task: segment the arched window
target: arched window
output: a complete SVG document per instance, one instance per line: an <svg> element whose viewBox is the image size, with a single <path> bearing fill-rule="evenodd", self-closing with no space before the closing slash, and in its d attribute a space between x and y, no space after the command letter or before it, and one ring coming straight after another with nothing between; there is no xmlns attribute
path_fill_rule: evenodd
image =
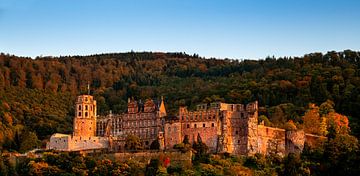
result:
<svg viewBox="0 0 360 176"><path fill-rule="evenodd" d="M85 110L88 110L88 105L85 105Z"/></svg>
<svg viewBox="0 0 360 176"><path fill-rule="evenodd" d="M79 105L78 108L78 110L81 110L81 105Z"/></svg>

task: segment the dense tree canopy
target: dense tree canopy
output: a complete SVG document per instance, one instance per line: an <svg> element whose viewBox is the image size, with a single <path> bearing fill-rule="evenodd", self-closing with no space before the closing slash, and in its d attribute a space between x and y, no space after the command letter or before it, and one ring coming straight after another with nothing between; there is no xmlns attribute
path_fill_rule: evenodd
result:
<svg viewBox="0 0 360 176"><path fill-rule="evenodd" d="M35 134L40 141L46 139L55 132L70 133L72 125L73 107L75 96L86 91L87 84L91 84L91 94L95 96L98 103L99 114L106 114L110 110L117 114L125 111L128 97L133 97L140 99L165 97L168 114L176 114L178 105L186 105L193 109L196 104L203 102L223 101L231 103L245 103L255 100L259 100L261 118L272 126L285 127L290 119L295 124L303 123L303 116L307 111L309 103L313 103L319 107L319 125L323 124L323 114L331 114L326 119L332 119L331 123L344 123L335 112L348 116L351 134L360 137L360 74L359 70L360 62L360 52L346 50L342 52L314 53L298 57L269 58L257 60L206 59L195 55L190 55L183 53L154 53L148 52L140 53L136 52L104 54L85 56L38 57L34 59L4 54L0 54L0 113L1 117L0 126L0 147L9 150L20 150L21 144L14 139L24 133ZM319 106L329 100L334 112L328 112L328 105ZM341 127L333 130L345 129ZM318 133L327 133L325 130ZM36 144L27 144L31 146Z"/></svg>

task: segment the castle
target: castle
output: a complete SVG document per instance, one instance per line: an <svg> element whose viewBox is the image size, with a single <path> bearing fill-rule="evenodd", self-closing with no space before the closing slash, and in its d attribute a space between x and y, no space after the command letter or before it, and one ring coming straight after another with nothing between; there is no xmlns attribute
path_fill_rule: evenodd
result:
<svg viewBox="0 0 360 176"><path fill-rule="evenodd" d="M180 107L177 116L168 116L166 110L163 98L159 101L157 100L147 99L145 102L129 99L127 112L122 114L110 114L106 116L97 116L96 111L96 102L92 95L82 95L77 97L75 106L74 131L72 135L56 133L52 135L46 148L55 150L68 151L75 151L101 149L118 152L124 151L126 144L126 137L130 135L135 135L139 137L145 149L149 149L152 142L159 141L161 150L171 150L175 144L181 143L186 136L190 143L196 142L198 134L209 148L211 152L226 152L234 154L247 155L252 155L256 153L268 154L273 153L284 155L290 152L301 152L304 146L305 142L312 144L316 143L321 137L304 133L304 131L287 131L283 129L264 126L263 123L258 124L258 102L253 102L246 105L240 104L215 103L198 105L196 111L190 111L185 107Z"/></svg>

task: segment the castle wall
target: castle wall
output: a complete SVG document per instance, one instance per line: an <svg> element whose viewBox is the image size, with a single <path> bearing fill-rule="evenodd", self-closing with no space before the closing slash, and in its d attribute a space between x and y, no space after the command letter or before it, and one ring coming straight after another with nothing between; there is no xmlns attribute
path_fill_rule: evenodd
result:
<svg viewBox="0 0 360 176"><path fill-rule="evenodd" d="M91 136L93 137L72 136L71 140L69 142L69 146L71 151L87 150L92 149L101 149L108 148L109 144L109 142L108 138L101 137L97 137Z"/></svg>
<svg viewBox="0 0 360 176"><path fill-rule="evenodd" d="M70 146L69 142L71 139L71 135L70 135L55 133L50 138L50 140L48 144L48 149L58 150L63 151L68 151L70 150Z"/></svg>
<svg viewBox="0 0 360 176"><path fill-rule="evenodd" d="M48 149L51 149L63 151L76 151L94 149L101 149L108 148L108 144L109 142L107 138L101 137L97 137L91 136L93 137L74 136L63 134L58 134L58 133L51 136L50 141L48 145Z"/></svg>
<svg viewBox="0 0 360 176"><path fill-rule="evenodd" d="M293 153L301 153L302 149L303 151L305 140L305 133L303 130L299 130L297 131L286 131L286 145L285 143L286 150L286 154Z"/></svg>
<svg viewBox="0 0 360 176"><path fill-rule="evenodd" d="M326 142L327 137L315 135L306 133L305 136L305 142L308 146L312 148L322 145L324 142L325 140Z"/></svg>
<svg viewBox="0 0 360 176"><path fill-rule="evenodd" d="M211 121L207 121L199 122L201 121L195 122L185 122L181 124L182 131L181 135L182 137L189 136L189 139L190 143L197 142L197 137L199 133L200 135L203 143L204 143L208 146L210 151L216 151L217 147L218 136L217 131L218 126L215 120Z"/></svg>
<svg viewBox="0 0 360 176"><path fill-rule="evenodd" d="M219 129L220 125L219 116L219 111L218 104L213 103L211 107L209 107L206 105L199 105L196 111L187 111L186 107L180 107L179 112L179 116L178 118L181 125L181 143L184 138L187 134L190 143L197 142L197 138L198 134L201 136L202 142L206 144L209 148L209 150L213 152L217 151L218 137L221 131ZM166 142L166 137L165 140Z"/></svg>
<svg viewBox="0 0 360 176"><path fill-rule="evenodd" d="M285 155L285 131L284 129L268 127L263 125L258 125L258 140L257 138L258 144L258 152L264 154L268 154L272 153L274 154Z"/></svg>
<svg viewBox="0 0 360 176"><path fill-rule="evenodd" d="M178 144L182 142L183 140L182 136L181 123L177 121L178 122L173 122L165 123L165 131L164 135L165 149L172 149L175 144Z"/></svg>
<svg viewBox="0 0 360 176"><path fill-rule="evenodd" d="M246 153L247 149L247 126L246 122L245 115L243 112L235 111L230 111L226 110L225 112L224 110L224 122L223 120L224 128L224 138L225 151L230 153L237 154L242 154Z"/></svg>

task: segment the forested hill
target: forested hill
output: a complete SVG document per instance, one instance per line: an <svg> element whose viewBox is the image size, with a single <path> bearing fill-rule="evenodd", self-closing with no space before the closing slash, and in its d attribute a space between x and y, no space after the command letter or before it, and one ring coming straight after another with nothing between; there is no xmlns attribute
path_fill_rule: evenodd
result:
<svg viewBox="0 0 360 176"><path fill-rule="evenodd" d="M335 110L349 117L352 133L359 137L360 101L360 52L347 50L342 52L314 53L292 58L268 58L260 60L250 60L208 59L182 53L136 53L132 52L126 53L103 54L87 56L41 57L35 59L20 57L4 54L0 54L0 94L1 104L0 111L2 118L0 126L0 141L5 147L19 150L21 137L28 134L37 135L40 139L44 139L54 132L71 132L71 126L75 96L85 91L89 82L92 94L97 98L99 114L105 114L111 109L115 114L126 110L126 102L129 97L140 99L165 97L167 108L170 113L175 114L179 105L186 105L192 107L198 103L205 102L219 101L241 103L257 100L262 108L260 114L267 116L274 126L280 126L289 120L299 122L310 102L319 105L328 100L333 101ZM6 139L17 136L11 143Z"/></svg>

